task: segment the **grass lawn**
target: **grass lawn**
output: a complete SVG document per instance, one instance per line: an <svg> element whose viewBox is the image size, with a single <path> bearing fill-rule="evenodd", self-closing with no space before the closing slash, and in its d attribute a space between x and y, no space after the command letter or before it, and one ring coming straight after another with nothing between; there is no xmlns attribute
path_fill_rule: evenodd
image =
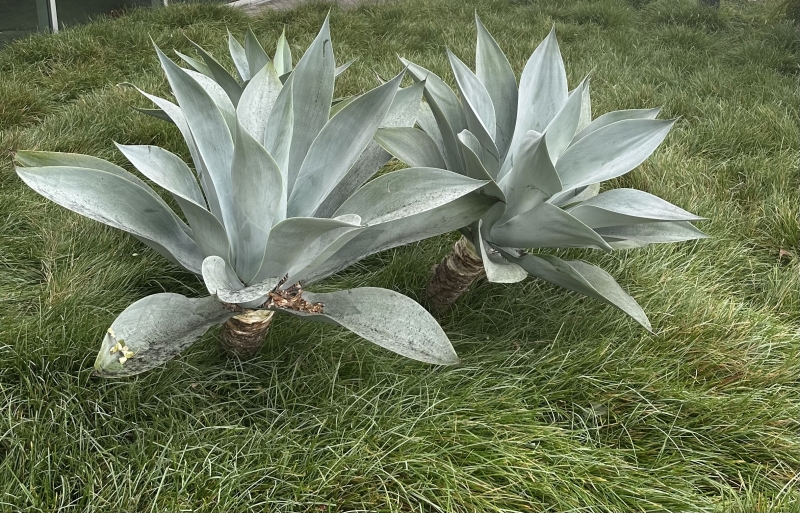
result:
<svg viewBox="0 0 800 513"><path fill-rule="evenodd" d="M591 72L594 116L616 109L664 106L662 118L681 117L664 144L645 164L610 185L643 189L709 219L699 224L711 239L614 253L570 251L609 270L647 310L656 334L649 334L616 310L531 279L512 286L479 282L441 321L464 363L443 369L407 360L374 346L341 329L278 318L258 359L241 364L220 357L214 331L167 366L134 379L111 381L92 376L91 367L104 331L128 304L152 292L171 291L195 297L206 294L203 284L128 236L60 208L27 189L13 172L12 153L19 148L89 153L126 165L111 142L161 145L189 159L176 128L131 109L149 105L134 91L114 85L125 80L163 96L168 90L150 42L192 54L186 35L222 57L227 53L225 27L240 37L249 24L270 51L285 24L297 58L311 41L330 6L315 5L248 18L225 7L180 5L167 9L134 11L120 18L18 41L0 51L0 446L0 511L504 511L649 511L800 512L800 194L798 190L798 33L778 1L723 0L720 11L700 9L695 0L416 0L331 12L336 63L359 59L337 82L337 95L362 92L375 85L374 71L387 78L400 70L396 52L452 80L444 53L447 46L468 63L473 59L476 9L519 73L527 57L555 23L571 87ZM458 237L453 234L371 257L316 287L386 286L419 299L431 268Z"/></svg>

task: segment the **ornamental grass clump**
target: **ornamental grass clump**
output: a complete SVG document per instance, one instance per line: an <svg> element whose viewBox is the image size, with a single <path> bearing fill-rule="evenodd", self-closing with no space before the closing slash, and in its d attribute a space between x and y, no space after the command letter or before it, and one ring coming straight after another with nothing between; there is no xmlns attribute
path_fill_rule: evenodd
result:
<svg viewBox="0 0 800 513"><path fill-rule="evenodd" d="M278 69L285 71L286 61L270 60L265 53L244 51L248 74L237 98L202 73L181 68L155 48L178 104L143 92L180 130L191 154L194 170L178 156L154 145L116 145L136 169L172 195L186 219L185 223L149 185L122 168L104 160L86 155L30 151L19 151L17 173L28 186L65 208L130 233L165 257L201 277L211 296L191 299L175 293L154 294L137 301L121 313L106 332L94 367L104 376L131 376L162 364L192 344L214 325L223 324L222 345L238 356L252 356L262 342L274 312L284 312L305 319L338 324L387 349L424 362L452 364L458 359L445 333L420 305L395 291L369 287L326 293L310 293L303 288L377 251L451 231L482 216L496 201L476 192L487 183L442 169L412 168L386 174L362 186L377 170L381 160L367 151L378 126L412 126L422 98L423 83L400 89L403 74L358 97L330 116L335 70L327 18L318 36L282 84Z"/></svg>
<svg viewBox="0 0 800 513"><path fill-rule="evenodd" d="M383 148L408 165L447 169L469 177L490 182L481 192L499 201L480 219L461 227L463 236L435 271L426 289L431 304L438 308L450 306L480 275L499 283L519 282L530 275L611 304L625 312L649 330L651 326L640 306L603 269L580 260L564 260L553 255L527 252L532 248L594 248L606 251L706 237L690 222L703 219L650 194L630 188L613 189L600 193L600 183L623 175L645 161L664 139L675 121L655 119L660 109L624 110L611 112L592 120L588 77L570 92L554 29L531 55L522 73L519 85L507 58L477 17L476 73L449 51L448 56L458 87L460 98L434 73L401 58L416 81L425 81L425 106L418 119L418 127L381 128L374 137Z"/></svg>

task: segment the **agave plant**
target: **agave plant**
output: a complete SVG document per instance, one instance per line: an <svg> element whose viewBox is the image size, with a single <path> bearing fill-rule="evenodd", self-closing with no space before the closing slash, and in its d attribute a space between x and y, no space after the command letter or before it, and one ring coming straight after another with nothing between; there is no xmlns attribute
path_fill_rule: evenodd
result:
<svg viewBox="0 0 800 513"><path fill-rule="evenodd" d="M18 152L18 174L30 187L63 207L128 232L170 260L201 276L211 296L193 299L170 293L154 294L135 302L119 315L103 337L95 371L106 376L133 375L157 366L192 344L212 326L224 323L222 343L242 355L250 355L263 339L274 312L283 312L311 320L338 324L379 345L420 361L451 364L458 360L444 332L422 306L394 291L370 287L326 293L310 293L302 287L321 279L374 252L456 229L464 218L475 221L495 202L475 192L487 183L441 169L413 168L387 174L361 186L365 170L357 165L380 123L413 124L421 100L423 84L400 89L403 74L357 98L330 118L334 66L327 18L320 32L283 85L273 62L268 62L247 82L235 107L220 86L203 75L180 67L155 48L178 104L147 94L181 131L193 158L194 172L180 157L156 146L116 145L141 173L170 193L186 218L186 224L145 182L110 162L85 155L29 151Z"/></svg>
<svg viewBox="0 0 800 513"><path fill-rule="evenodd" d="M580 260L565 261L553 255L527 253L529 248L598 248L604 250L639 247L654 243L683 241L706 236L689 222L703 219L648 193L633 189L613 189L599 194L600 182L624 175L643 162L664 139L675 121L655 119L659 109L614 111L592 120L588 77L570 92L554 29L532 54L522 72L519 88L508 59L477 17L476 70L474 74L457 56L447 51L460 98L435 74L402 58L415 80L425 81L425 108L419 115L418 127L380 128L375 138L383 148L408 165L443 168L477 179L491 181L482 192L500 200L484 217L461 228L463 236L435 271L427 289L430 302L437 307L449 306L482 274L492 282L515 283L530 275L611 304L650 330L650 323L639 305L604 270Z"/></svg>

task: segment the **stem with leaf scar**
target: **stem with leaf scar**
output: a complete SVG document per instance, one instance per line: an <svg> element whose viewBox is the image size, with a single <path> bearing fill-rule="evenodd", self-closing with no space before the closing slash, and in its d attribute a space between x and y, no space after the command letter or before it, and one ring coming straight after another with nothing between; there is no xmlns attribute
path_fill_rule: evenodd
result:
<svg viewBox="0 0 800 513"><path fill-rule="evenodd" d="M275 312L267 310L247 310L242 313L231 318L225 322L219 339L221 348L228 357L241 359L249 359L254 357L262 346L271 324Z"/></svg>
<svg viewBox="0 0 800 513"><path fill-rule="evenodd" d="M451 251L433 270L433 274L426 287L426 293L429 303L434 310L443 310L449 307L462 295L466 292L475 280L485 275L483 264L472 243L466 238L462 236L455 244Z"/></svg>
<svg viewBox="0 0 800 513"><path fill-rule="evenodd" d="M312 303L305 300L302 296L302 285L297 283L283 290L280 289L287 277L284 277L268 295L268 300L258 309L246 309L241 313L229 319L224 325L220 337L220 345L224 352L231 358L246 359L253 358L262 346L271 324L275 311L268 308L279 308L310 313L322 313L324 305L320 303ZM238 305L229 305L231 309L242 310Z"/></svg>

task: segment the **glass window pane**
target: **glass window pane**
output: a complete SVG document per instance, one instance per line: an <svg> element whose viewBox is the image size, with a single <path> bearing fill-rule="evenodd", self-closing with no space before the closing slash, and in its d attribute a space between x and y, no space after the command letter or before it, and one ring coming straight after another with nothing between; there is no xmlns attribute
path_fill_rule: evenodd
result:
<svg viewBox="0 0 800 513"><path fill-rule="evenodd" d="M22 37L37 30L38 25L37 2L34 0L0 0L0 46L17 37Z"/></svg>
<svg viewBox="0 0 800 513"><path fill-rule="evenodd" d="M84 23L100 15L113 15L115 11L121 10L126 7L148 7L152 6L152 0L56 0L58 21L60 26L71 26L77 24Z"/></svg>

